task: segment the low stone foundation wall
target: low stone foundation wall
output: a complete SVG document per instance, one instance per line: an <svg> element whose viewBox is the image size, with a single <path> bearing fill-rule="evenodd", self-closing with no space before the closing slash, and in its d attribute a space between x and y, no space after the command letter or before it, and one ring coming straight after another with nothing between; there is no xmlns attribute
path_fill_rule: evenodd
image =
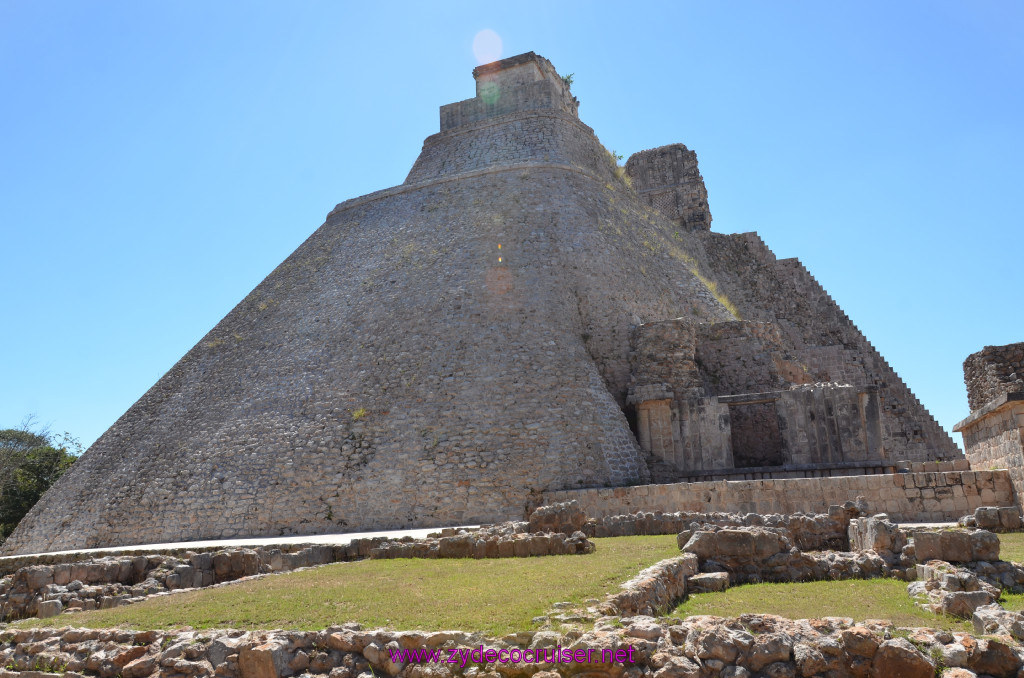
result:
<svg viewBox="0 0 1024 678"><path fill-rule="evenodd" d="M848 549L847 526L850 520L860 515L860 511L852 501L842 506L830 506L826 513L785 515L777 514L762 515L753 513L655 513L645 512L633 514L609 516L595 520L590 520L583 525L582 530L588 537L613 537L638 535L677 534L686 531L694 531L704 526L733 527L750 527L763 526L783 529L787 531L797 547L802 550Z"/></svg>
<svg viewBox="0 0 1024 678"><path fill-rule="evenodd" d="M637 576L623 584L621 591L610 596L599 608L604 614L623 616L645 615L658 616L666 614L677 604L683 601L687 592L687 579L698 573L698 557L694 554L686 553L680 556L661 561L655 565L640 572Z"/></svg>
<svg viewBox="0 0 1024 678"><path fill-rule="evenodd" d="M953 521L981 506L1008 506L1016 503L1009 473L1003 470L907 473L826 478L704 482L553 491L544 494L544 504L575 500L591 518L641 512L710 512L773 513L824 512L831 505L841 504L851 497L864 497L871 513L886 513L894 520L905 522Z"/></svg>
<svg viewBox="0 0 1024 678"><path fill-rule="evenodd" d="M282 571L357 558L359 546L354 547L350 558L348 547L308 546L291 553L284 553L275 548L246 549L242 548L216 552L193 553L180 557L157 554L124 555L85 561L27 565L0 580L0 615L6 620L33 616L50 617L67 610L104 609L134 602L178 589L201 588L258 574Z"/></svg>
<svg viewBox="0 0 1024 678"><path fill-rule="evenodd" d="M684 551L697 556L700 570L705 573L728 573L728 585L747 583L810 581L873 578L890 574L890 567L881 557L872 551L858 552L838 552L834 551L805 553L793 547L786 531L755 527L738 529L704 530L695 532L682 547Z"/></svg>
<svg viewBox="0 0 1024 678"><path fill-rule="evenodd" d="M0 580L0 618L53 617L66 610L104 609L132 603L180 589L202 588L251 576L292 570L304 567L364 559L411 558L503 558L592 553L595 547L583 533L525 533L526 523L505 523L469 531L446 530L425 539L404 538L397 540L382 538L356 539L346 545L308 545L286 554L276 547L238 548L213 552L187 552L178 556L159 554L109 556L92 560L74 560L79 554L62 554L72 562L60 562L61 554L16 559L24 566Z"/></svg>
<svg viewBox="0 0 1024 678"><path fill-rule="evenodd" d="M974 468L999 468L1008 470L1018 493L1024 492L1024 393L1007 393L999 396L973 412L965 419L954 426L954 430L962 433L967 457Z"/></svg>
<svg viewBox="0 0 1024 678"><path fill-rule="evenodd" d="M1022 665L1021 650L998 640L942 630L912 629L896 633L892 626L877 622L860 624L838 617L808 620L789 620L770 615L747 614L737 618L693 617L683 621L638 616L623 619L617 626L600 623L588 632L565 635L547 631L526 631L495 639L460 631L416 631L364 630L354 623L319 631L241 631L221 630L169 632L120 630L56 629L7 630L0 633L0 677L49 678L91 676L102 678L169 678L173 677L274 678L293 676L436 678L477 675L509 678L581 676L612 678L689 678L773 676L859 676L932 678L942 662L944 678L979 675L1014 678ZM441 663L392 662L391 651L440 649ZM527 658L517 664L486 660L478 664L470 652L480 646ZM566 663L545 660L566 651L583 660ZM605 661L619 650L617 661Z"/></svg>

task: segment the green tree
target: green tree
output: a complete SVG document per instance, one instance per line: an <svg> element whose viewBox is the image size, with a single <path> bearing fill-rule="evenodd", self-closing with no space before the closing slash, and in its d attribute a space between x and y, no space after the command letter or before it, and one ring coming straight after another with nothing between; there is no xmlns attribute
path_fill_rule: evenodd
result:
<svg viewBox="0 0 1024 678"><path fill-rule="evenodd" d="M0 538L5 539L45 492L71 465L81 452L81 445L66 432L61 436L54 436L45 430L33 432L30 421L22 424L21 428L0 430Z"/></svg>

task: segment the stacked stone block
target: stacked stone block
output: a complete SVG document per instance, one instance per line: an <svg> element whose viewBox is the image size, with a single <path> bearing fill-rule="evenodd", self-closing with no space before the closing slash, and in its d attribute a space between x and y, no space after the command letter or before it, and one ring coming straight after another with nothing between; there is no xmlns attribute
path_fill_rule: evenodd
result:
<svg viewBox="0 0 1024 678"><path fill-rule="evenodd" d="M709 231L712 220L707 193L703 178L699 171L696 153L690 150L684 144L673 144L633 154L627 161L625 170L639 197L683 229Z"/></svg>
<svg viewBox="0 0 1024 678"><path fill-rule="evenodd" d="M998 346L987 346L982 350L970 355L964 362L964 380L967 387L969 409L975 412L994 399L1004 394L1024 392L1024 342Z"/></svg>
<svg viewBox="0 0 1024 678"><path fill-rule="evenodd" d="M1007 469L1011 475L1018 498L1024 493L1024 380L1024 342L1002 346L988 346L967 358L964 363L964 374L971 414L955 426L954 430L962 433L967 457L974 468L994 468Z"/></svg>
<svg viewBox="0 0 1024 678"><path fill-rule="evenodd" d="M885 512L896 521L953 521L980 506L1014 505L1015 497L1009 473L1005 471L951 471L881 475L861 475L838 477L684 483L630 487L557 491L545 493L544 502L577 500L588 515L595 518L628 513L685 511L689 512L736 511L765 514L770 513L824 512L832 505L841 504L851 497L864 497L866 508L872 512Z"/></svg>

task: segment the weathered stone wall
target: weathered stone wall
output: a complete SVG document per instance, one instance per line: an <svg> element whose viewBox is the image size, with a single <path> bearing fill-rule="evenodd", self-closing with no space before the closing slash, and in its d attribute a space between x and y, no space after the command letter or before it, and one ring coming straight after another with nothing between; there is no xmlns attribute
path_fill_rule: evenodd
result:
<svg viewBox="0 0 1024 678"><path fill-rule="evenodd" d="M706 234L706 249L719 264L719 289L736 305L743 320L774 321L793 352L795 363L802 366L814 382L835 382L857 386L874 385L880 390L883 443L889 459L922 461L959 458L962 454L953 442L895 372L809 272L795 259L777 260L755 233L732 235Z"/></svg>
<svg viewBox="0 0 1024 678"><path fill-rule="evenodd" d="M614 167L606 151L597 142L591 129L570 115L553 111L525 111L482 120L473 124L462 126L428 137L405 183L414 184L475 171L540 162L577 168L607 182L613 181Z"/></svg>
<svg viewBox="0 0 1024 678"><path fill-rule="evenodd" d="M559 76L550 61L531 52L481 66L474 69L473 76L476 81L476 98L442 106L440 114L442 132L478 121L524 110L548 109L566 113L573 117L577 116L578 102L570 93L568 84Z"/></svg>
<svg viewBox="0 0 1024 678"><path fill-rule="evenodd" d="M625 165L626 174L631 178L633 187L641 199L682 228L690 230L709 230L712 220L705 183L699 171L696 153L690 150L684 144L673 144L632 154Z"/></svg>
<svg viewBox="0 0 1024 678"><path fill-rule="evenodd" d="M967 457L974 468L999 468L1008 470L1019 498L1024 492L1024 342L1002 346L987 346L983 350L968 356L964 363L964 374L971 414L955 426L953 430L962 433Z"/></svg>
<svg viewBox="0 0 1024 678"><path fill-rule="evenodd" d="M687 553L680 556L664 560L638 573L636 577L622 584L620 591L607 597L600 607L603 614L627 616L641 615L658 616L666 614L677 604L683 601L687 593L687 578L698 573L698 556Z"/></svg>
<svg viewBox="0 0 1024 678"><path fill-rule="evenodd" d="M845 506L834 505L829 507L827 513L811 514L748 514L729 513L645 512L610 516L589 520L581 529L587 536L596 538L640 535L677 534L710 526L727 527L742 527L765 526L787 532L795 545L802 550L822 550L829 549L846 550L849 546L847 531L851 519L859 515L859 510L849 501Z"/></svg>
<svg viewBox="0 0 1024 678"><path fill-rule="evenodd" d="M968 418L957 424L954 429L963 435L966 454L974 469L1007 469L1012 479L1019 498L1024 491L1024 397L1019 394L1002 394L985 404Z"/></svg>
<svg viewBox="0 0 1024 678"><path fill-rule="evenodd" d="M818 478L746 481L726 481L547 492L544 496L545 503L577 500L588 515L594 518L643 511L674 512L740 511L765 514L770 513L823 512L831 505L841 504L852 497L864 497L870 512L885 512L896 521L921 521L954 520L979 506L1014 505L1015 499L1009 473L1005 471L967 471L969 472L917 473Z"/></svg>
<svg viewBox="0 0 1024 678"><path fill-rule="evenodd" d="M970 411L976 411L1000 395L1017 392L1024 392L1024 342L999 346L987 346L982 350L968 356L964 363L964 380L967 388Z"/></svg>

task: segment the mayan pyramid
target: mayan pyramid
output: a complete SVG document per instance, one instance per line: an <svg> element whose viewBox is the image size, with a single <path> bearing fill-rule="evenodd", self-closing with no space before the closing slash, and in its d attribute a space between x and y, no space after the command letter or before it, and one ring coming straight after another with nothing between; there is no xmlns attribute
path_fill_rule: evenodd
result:
<svg viewBox="0 0 1024 678"><path fill-rule="evenodd" d="M621 168L577 114L578 102L548 60L529 53L476 68L476 97L441 107L440 133L429 136L405 183L338 204L320 227L110 427L28 515L3 547L9 553L242 536L308 534L519 519L548 490L666 482L718 468L863 465L877 459L950 459L961 453L849 319L796 260L777 260L755 234L725 235L710 232L711 214L694 152L679 144L637 153Z"/></svg>

